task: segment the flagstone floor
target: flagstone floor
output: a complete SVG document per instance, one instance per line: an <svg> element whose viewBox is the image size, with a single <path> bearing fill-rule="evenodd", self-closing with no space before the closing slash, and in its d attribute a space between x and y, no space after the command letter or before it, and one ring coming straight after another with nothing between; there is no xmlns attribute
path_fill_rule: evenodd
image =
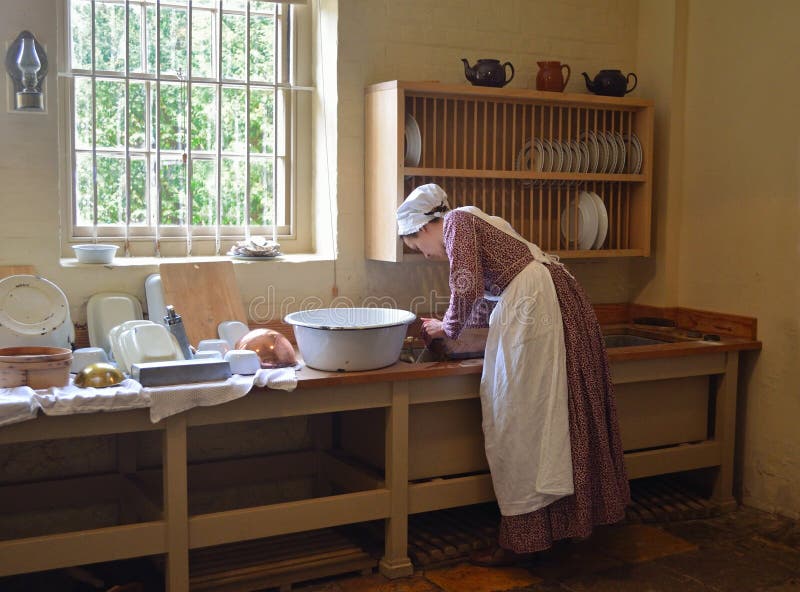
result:
<svg viewBox="0 0 800 592"><path fill-rule="evenodd" d="M588 591L607 592L800 592L800 523L743 506L735 512L713 518L656 524L628 524L597 529L590 539L577 543L561 543L527 564L509 568L481 568L464 562L418 571L412 577L389 580L380 575L336 578L293 588L302 592L580 592Z"/></svg>

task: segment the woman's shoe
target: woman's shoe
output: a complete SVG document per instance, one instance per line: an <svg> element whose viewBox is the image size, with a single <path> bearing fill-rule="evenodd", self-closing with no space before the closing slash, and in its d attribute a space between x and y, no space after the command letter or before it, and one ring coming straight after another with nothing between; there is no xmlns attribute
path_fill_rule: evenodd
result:
<svg viewBox="0 0 800 592"><path fill-rule="evenodd" d="M469 558L470 563L481 566L508 566L527 561L533 558L534 553L525 553L521 554L499 546L493 546L486 549L474 551Z"/></svg>

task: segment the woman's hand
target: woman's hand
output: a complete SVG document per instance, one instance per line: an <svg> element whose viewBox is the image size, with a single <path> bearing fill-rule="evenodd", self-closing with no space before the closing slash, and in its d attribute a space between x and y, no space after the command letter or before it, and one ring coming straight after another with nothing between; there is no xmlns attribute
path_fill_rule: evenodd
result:
<svg viewBox="0 0 800 592"><path fill-rule="evenodd" d="M423 323L422 324L421 333L427 345L433 340L439 338L445 338L446 336L443 327L442 321L432 318L422 318Z"/></svg>

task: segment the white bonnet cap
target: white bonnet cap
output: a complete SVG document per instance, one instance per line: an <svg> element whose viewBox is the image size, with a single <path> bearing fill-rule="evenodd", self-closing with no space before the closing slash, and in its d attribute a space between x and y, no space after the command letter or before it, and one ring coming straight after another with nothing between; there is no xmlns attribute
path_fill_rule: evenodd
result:
<svg viewBox="0 0 800 592"><path fill-rule="evenodd" d="M449 207L446 194L442 188L435 184L428 184L417 187L414 191L413 190L397 210L398 233L401 237L418 232L424 225L436 218L443 218Z"/></svg>

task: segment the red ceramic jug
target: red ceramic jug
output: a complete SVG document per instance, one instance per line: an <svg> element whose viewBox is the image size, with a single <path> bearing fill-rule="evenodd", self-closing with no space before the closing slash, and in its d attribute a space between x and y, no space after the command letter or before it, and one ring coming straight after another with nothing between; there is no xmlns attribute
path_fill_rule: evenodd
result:
<svg viewBox="0 0 800 592"><path fill-rule="evenodd" d="M540 69L537 74L536 81L536 89L539 90L559 92L563 91L569 79L571 73L569 65L565 64L562 65L559 61L543 61L537 63ZM563 69L566 69L566 76L563 76Z"/></svg>

